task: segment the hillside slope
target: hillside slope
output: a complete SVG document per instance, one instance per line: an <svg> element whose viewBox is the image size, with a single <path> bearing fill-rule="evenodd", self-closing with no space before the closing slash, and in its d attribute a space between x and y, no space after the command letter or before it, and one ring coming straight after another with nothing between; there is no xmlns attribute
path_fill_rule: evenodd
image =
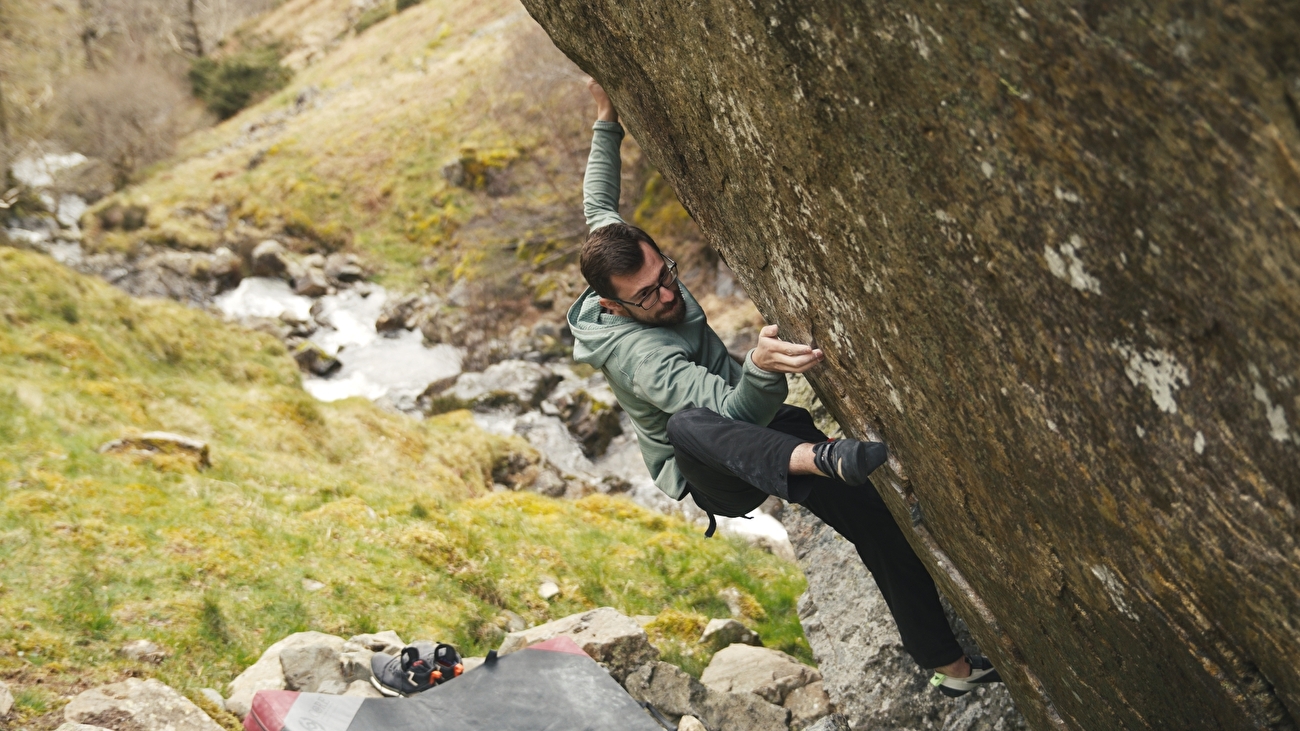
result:
<svg viewBox="0 0 1300 731"><path fill-rule="evenodd" d="M720 590L734 585L754 600L750 620L769 644L808 658L793 606L805 583L795 566L737 542L703 539L696 528L605 495L567 502L525 493L490 493L494 465L526 444L481 433L464 411L421 421L387 413L360 399L320 404L301 390L295 365L275 339L229 326L203 312L168 302L136 300L34 253L0 249L0 441L0 677L14 689L19 705L7 722L33 729L55 728L61 720L60 707L72 692L130 675L156 676L202 702L198 688L223 686L275 639L305 628L340 633L395 629L405 637L430 636L457 643L467 655L481 654L500 642L507 609L537 623L603 604L630 614L661 614L697 632L699 616L730 616ZM159 428L201 438L211 446L211 468L179 456L132 457L96 451L108 440ZM170 653L158 666L117 656L118 647L133 639L152 639ZM556 581L563 593L548 603L535 593L543 577ZM684 654L677 660L696 670L708 658Z"/></svg>

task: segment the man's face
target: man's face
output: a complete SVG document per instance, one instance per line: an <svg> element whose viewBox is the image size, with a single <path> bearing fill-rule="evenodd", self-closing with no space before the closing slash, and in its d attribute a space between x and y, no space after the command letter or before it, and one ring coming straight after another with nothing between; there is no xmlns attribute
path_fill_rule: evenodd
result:
<svg viewBox="0 0 1300 731"><path fill-rule="evenodd" d="M640 302L649 295L651 301L657 291L658 301L647 309L602 298L601 305L617 314L624 315L643 323L653 325L677 325L685 320L686 310L679 285L676 281L667 287L661 287L661 283L670 279L667 262L648 244L643 241L640 245L644 260L640 269L631 274L611 276L611 280L619 299L625 302Z"/></svg>

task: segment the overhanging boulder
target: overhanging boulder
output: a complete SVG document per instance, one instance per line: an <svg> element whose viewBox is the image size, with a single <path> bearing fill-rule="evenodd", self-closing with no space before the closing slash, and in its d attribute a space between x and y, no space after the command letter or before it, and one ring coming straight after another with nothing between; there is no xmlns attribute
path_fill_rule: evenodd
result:
<svg viewBox="0 0 1300 731"><path fill-rule="evenodd" d="M523 0L562 50L609 89L627 126L764 313L788 339L818 343L828 361L809 376L823 400L850 434L883 438L895 456L875 481L900 524L981 645L998 662L1021 711L1035 728L1291 728L1300 720L1300 632L1300 558L1296 504L1300 499L1300 58L1300 2L977 3L681 0Z"/></svg>

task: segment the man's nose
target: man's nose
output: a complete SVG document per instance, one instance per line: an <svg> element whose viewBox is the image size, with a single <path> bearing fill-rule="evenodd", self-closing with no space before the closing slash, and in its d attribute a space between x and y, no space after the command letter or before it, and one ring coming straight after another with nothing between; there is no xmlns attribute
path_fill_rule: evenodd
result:
<svg viewBox="0 0 1300 731"><path fill-rule="evenodd" d="M671 285L660 285L660 300L661 304L671 304L674 300L678 293L675 286Z"/></svg>

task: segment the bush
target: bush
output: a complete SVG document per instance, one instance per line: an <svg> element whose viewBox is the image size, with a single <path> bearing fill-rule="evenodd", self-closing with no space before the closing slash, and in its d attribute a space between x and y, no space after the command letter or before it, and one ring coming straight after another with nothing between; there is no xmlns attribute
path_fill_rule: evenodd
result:
<svg viewBox="0 0 1300 731"><path fill-rule="evenodd" d="M222 59L200 58L193 63L189 73L193 94L205 103L208 108L221 119L228 119L250 104L285 86L292 77L292 71L280 65L281 52L276 44L247 49Z"/></svg>

